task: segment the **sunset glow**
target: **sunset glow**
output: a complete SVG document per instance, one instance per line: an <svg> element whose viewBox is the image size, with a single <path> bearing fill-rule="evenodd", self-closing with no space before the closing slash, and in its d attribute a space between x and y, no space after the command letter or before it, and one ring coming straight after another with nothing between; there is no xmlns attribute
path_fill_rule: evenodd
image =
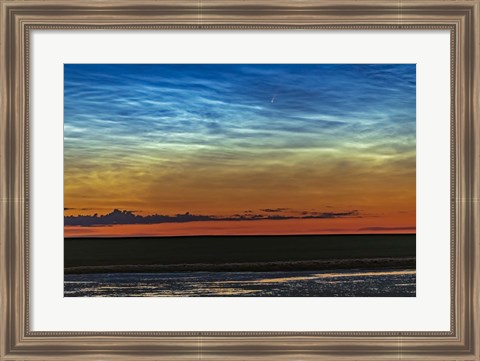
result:
<svg viewBox="0 0 480 361"><path fill-rule="evenodd" d="M416 219L416 127L416 65L352 65L276 64L172 65L66 64L64 68L65 90L64 151L64 181L65 237L126 236L371 233L415 233Z"/></svg>

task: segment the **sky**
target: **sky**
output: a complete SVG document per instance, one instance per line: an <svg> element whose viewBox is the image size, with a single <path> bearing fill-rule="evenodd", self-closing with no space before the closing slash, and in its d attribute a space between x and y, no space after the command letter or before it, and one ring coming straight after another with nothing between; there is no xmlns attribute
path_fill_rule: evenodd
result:
<svg viewBox="0 0 480 361"><path fill-rule="evenodd" d="M415 233L416 220L416 163L416 68L414 64L64 64L64 196L65 236L148 236L258 234L391 233Z"/></svg>

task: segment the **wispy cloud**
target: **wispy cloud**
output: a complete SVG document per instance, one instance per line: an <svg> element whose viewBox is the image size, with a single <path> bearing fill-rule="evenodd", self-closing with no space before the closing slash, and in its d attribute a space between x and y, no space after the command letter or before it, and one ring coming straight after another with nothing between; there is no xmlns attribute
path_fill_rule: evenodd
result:
<svg viewBox="0 0 480 361"><path fill-rule="evenodd" d="M95 155L119 160L119 155L133 155L156 149L175 151L178 147L187 146L195 152L228 148L271 149L353 147L359 142L370 144L368 151L375 154L384 151L383 141L394 136L399 145L386 148L400 152L412 149L415 126L415 65L409 65L202 65L106 65L66 64L65 69L65 158L71 160L82 150L82 158ZM275 103L270 102L275 95Z"/></svg>
<svg viewBox="0 0 480 361"><path fill-rule="evenodd" d="M74 208L66 207L65 206L64 211L79 210L91 210L94 208Z"/></svg>

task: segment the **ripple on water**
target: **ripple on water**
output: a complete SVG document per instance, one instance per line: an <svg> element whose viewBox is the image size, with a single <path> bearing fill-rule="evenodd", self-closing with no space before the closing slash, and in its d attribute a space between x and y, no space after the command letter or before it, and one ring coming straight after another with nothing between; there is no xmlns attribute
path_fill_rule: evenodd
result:
<svg viewBox="0 0 480 361"><path fill-rule="evenodd" d="M211 297L224 297L228 296L247 297L377 297L416 297L416 271L410 270L346 270L331 272L326 271L284 272L195 272L173 273L146 273L65 275L64 292L65 297Z"/></svg>

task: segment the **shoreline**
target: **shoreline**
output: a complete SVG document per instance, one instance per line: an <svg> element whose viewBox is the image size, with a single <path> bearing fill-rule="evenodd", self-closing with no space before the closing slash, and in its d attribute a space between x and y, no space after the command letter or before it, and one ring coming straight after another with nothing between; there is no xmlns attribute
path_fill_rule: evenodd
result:
<svg viewBox="0 0 480 361"><path fill-rule="evenodd" d="M100 266L90 266L68 267L64 269L64 274L90 274L113 273L168 273L191 272L283 272L306 271L345 270L346 269L382 269L386 268L395 269L416 269L416 257L402 257L400 258L349 259L327 260L299 261L283 262L243 263L206 264L204 263L190 264L152 265L122 265Z"/></svg>

